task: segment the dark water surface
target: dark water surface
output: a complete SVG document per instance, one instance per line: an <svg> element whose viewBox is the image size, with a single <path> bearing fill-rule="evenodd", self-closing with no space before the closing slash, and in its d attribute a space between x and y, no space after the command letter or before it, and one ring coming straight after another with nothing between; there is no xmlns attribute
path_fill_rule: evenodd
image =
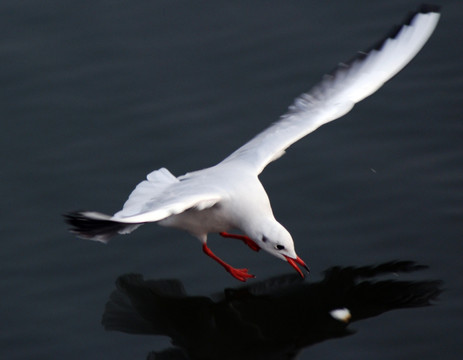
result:
<svg viewBox="0 0 463 360"><path fill-rule="evenodd" d="M143 227L127 237L118 237L107 246L75 238L66 232L61 213L81 208L117 212L134 186L152 170L165 166L175 175L213 165L280 116L297 95L307 90L337 64L373 43L419 4L414 1L298 1L221 1L199 2L175 1L4 1L0 3L0 40L2 189L1 216L1 359L144 359L150 351L161 351L171 345L167 336L141 336L105 331L100 319L118 276L137 272L147 279L175 279L184 286L186 294L206 297L241 285L201 252L200 243L189 235L152 225ZM427 270L391 276L395 279L411 281L440 280L445 290L433 306L390 311L347 326L358 333L305 347L300 359L462 359L463 320L463 142L462 1L444 1L441 21L429 42L408 67L371 98L366 99L344 118L325 126L293 146L283 158L267 167L261 178L271 198L276 218L292 232L298 254L309 263L313 273L306 285L321 281L325 270L334 266L357 268L402 259L430 266ZM258 277L250 285L291 271L287 264L266 254L250 252L239 243L212 236L208 244L234 266L247 267ZM290 309L278 303L273 310L280 316ZM303 329L312 324L310 316L298 325ZM301 303L301 314L314 306Z"/></svg>

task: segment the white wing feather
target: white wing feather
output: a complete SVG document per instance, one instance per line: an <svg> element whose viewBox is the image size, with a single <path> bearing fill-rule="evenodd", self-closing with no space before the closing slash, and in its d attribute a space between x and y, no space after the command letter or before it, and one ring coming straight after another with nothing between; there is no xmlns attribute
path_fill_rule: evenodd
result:
<svg viewBox="0 0 463 360"><path fill-rule="evenodd" d="M333 73L324 77L322 81L308 92L297 98L287 113L277 122L259 134L225 159L222 163L226 163L235 161L244 162L253 167L259 175L267 164L280 157L289 146L327 122L333 121L349 112L355 104L373 93L408 64L424 45L434 31L440 16L436 7L424 6L419 11L411 16L407 22L391 35L386 38L368 52L360 52L356 58L348 64L340 64Z"/></svg>
<svg viewBox="0 0 463 360"><path fill-rule="evenodd" d="M134 223L153 222L161 220L173 215L178 214L192 208L203 210L213 206L222 199L220 193L209 186L204 186L199 179L192 179L187 176L180 177L181 181L164 168L149 173L146 180L137 185L131 194L121 210L114 215L110 220L126 223Z"/></svg>

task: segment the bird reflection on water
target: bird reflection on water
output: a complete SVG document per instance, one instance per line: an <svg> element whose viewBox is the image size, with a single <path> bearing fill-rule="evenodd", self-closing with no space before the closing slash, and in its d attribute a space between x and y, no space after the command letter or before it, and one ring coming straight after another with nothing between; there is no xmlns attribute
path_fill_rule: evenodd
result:
<svg viewBox="0 0 463 360"><path fill-rule="evenodd" d="M164 335L170 337L174 347L163 351L150 353L147 359L293 359L305 347L330 339L354 334L349 328L349 323L378 315L389 310L427 306L440 295L442 282L433 280L413 281L385 278L384 275L415 271L426 267L408 261L396 261L374 266L354 267L334 267L324 271L324 278L319 282L313 283L305 281L296 275L283 275L242 287L224 290L222 294L212 297L187 295L180 280L144 280L141 274L129 274L120 276L116 283L117 289L111 295L104 312L102 322L106 330L113 330L136 334ZM381 275L381 279L373 278Z"/></svg>

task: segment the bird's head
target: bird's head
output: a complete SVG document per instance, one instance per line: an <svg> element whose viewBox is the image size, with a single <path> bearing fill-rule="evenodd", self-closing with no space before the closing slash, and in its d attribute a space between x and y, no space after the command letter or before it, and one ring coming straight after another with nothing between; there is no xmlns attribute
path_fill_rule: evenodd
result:
<svg viewBox="0 0 463 360"><path fill-rule="evenodd" d="M298 265L303 266L309 273L309 269L302 259L298 257L295 251L292 237L288 231L279 223L276 220L272 219L274 221L266 221L264 226L258 233L254 235L254 240L262 249L279 258L288 262L303 278L304 276Z"/></svg>

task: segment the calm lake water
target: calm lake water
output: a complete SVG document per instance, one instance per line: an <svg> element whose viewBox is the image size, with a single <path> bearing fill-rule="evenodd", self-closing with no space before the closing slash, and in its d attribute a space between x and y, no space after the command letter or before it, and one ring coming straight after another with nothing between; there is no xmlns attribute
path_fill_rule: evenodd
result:
<svg viewBox="0 0 463 360"><path fill-rule="evenodd" d="M135 273L152 280L172 279L163 293L197 295L209 308L221 305L224 294L268 294L281 299L287 292L280 280L263 286L261 282L293 271L287 264L262 252L254 253L237 242L212 236L208 242L214 251L236 267L248 267L257 278L248 282L252 290L232 290L243 286L202 253L199 242L187 234L153 225L145 226L129 236L116 238L108 245L77 239L68 233L60 215L68 210L83 209L117 212L134 186L152 170L165 166L176 175L215 164L285 112L294 97L307 90L339 62L372 45L419 4L414 1L305 1L208 1L3 1L0 5L1 110L2 195L1 210L1 290L0 355L1 359L143 359L152 351L160 352L172 346L168 335L177 331L185 342L193 341L175 327L159 336L143 336L105 330L100 321L118 276ZM283 158L269 166L260 176L271 198L276 218L292 232L298 253L310 266L313 274L293 292L308 291L307 302L275 302L273 312L288 323L279 327L282 348L301 351L299 359L462 359L463 320L463 140L462 1L440 1L444 13L434 35L410 65L372 97L365 100L344 118L325 126L293 146ZM403 274L392 268L388 278L406 282L404 292L413 290L424 281L442 281L444 291L431 306L388 311L348 325L353 335L296 344L290 333L316 331L314 318L321 314L311 300L327 268L373 266L396 260L408 260L429 266L425 270ZM211 328L197 325L210 314L192 306L190 311L168 308L184 320L192 317L189 334L204 335ZM248 358L287 359L267 346ZM241 342L226 342L221 351L231 356ZM265 304L249 308L231 303L235 308L258 314ZM205 350L218 344L217 339L203 336ZM266 322L278 324L269 310ZM229 327L240 332L242 322ZM322 304L334 300L335 295L323 299Z"/></svg>

